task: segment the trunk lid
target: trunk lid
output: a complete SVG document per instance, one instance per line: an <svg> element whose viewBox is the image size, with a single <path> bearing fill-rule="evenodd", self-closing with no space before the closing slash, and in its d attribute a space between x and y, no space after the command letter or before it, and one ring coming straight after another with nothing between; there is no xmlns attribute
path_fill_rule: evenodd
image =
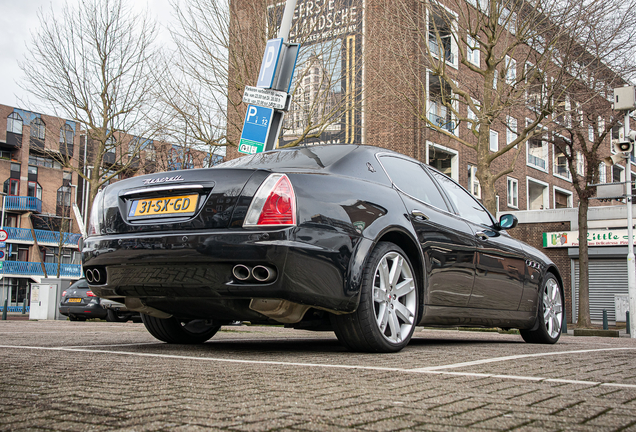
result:
<svg viewBox="0 0 636 432"><path fill-rule="evenodd" d="M241 168L210 168L208 169L184 170L152 174L123 180L108 186L102 195L101 225L103 234L167 231L180 230L219 229L242 225L242 220L256 189L266 176L267 172ZM246 208L241 212L242 207Z"/></svg>

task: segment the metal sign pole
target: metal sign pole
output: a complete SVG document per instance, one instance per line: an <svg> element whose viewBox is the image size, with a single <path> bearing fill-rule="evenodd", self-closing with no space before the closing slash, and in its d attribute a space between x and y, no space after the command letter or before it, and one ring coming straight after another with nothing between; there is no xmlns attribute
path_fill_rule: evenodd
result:
<svg viewBox="0 0 636 432"><path fill-rule="evenodd" d="M631 182L631 166L630 157L626 158L625 181L625 189L627 209L628 235L628 251L627 260L628 282L629 305L630 315L630 322L625 324L630 328L630 338L636 338L636 313L633 312L636 311L636 275L633 233L633 200ZM630 121L629 117L630 111L625 111L624 128L625 137L628 137L630 133Z"/></svg>
<svg viewBox="0 0 636 432"><path fill-rule="evenodd" d="M297 0L287 0L281 24L278 35L279 38L283 38L286 42L290 32L291 26L294 10L296 6Z"/></svg>

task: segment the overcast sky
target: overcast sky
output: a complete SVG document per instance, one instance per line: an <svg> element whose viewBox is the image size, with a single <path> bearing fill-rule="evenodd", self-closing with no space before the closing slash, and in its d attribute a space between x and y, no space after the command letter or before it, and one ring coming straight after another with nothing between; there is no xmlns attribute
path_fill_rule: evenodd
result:
<svg viewBox="0 0 636 432"><path fill-rule="evenodd" d="M30 44L32 32L37 31L39 23L37 13L40 8L49 13L51 6L55 10L61 9L67 1L72 4L76 4L78 0L0 0L0 104L28 109L19 99L26 100L29 95L18 84L22 76L22 72L18 65L18 61L24 59L24 54ZM123 0L133 3L141 9L147 5L151 13L157 20L161 27L158 38L163 42L169 40L169 35L166 29L171 20L171 8L169 0Z"/></svg>

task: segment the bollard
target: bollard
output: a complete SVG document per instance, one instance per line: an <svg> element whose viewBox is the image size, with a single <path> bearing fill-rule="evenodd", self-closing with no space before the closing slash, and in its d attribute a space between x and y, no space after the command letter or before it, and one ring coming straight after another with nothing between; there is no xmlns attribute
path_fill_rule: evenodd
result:
<svg viewBox="0 0 636 432"><path fill-rule="evenodd" d="M626 311L626 334L630 334L631 330L630 327L630 312L628 311Z"/></svg>
<svg viewBox="0 0 636 432"><path fill-rule="evenodd" d="M608 325L607 310L605 309L603 309L603 330L608 330Z"/></svg>
<svg viewBox="0 0 636 432"><path fill-rule="evenodd" d="M7 313L8 303L8 299L5 299L4 304L4 306L2 314L2 320L7 320Z"/></svg>
<svg viewBox="0 0 636 432"><path fill-rule="evenodd" d="M567 334L567 317L566 312L567 311L563 310L563 315L562 330L562 334Z"/></svg>
<svg viewBox="0 0 636 432"><path fill-rule="evenodd" d="M23 315L26 314L27 300L26 296L23 301L23 305L22 312Z"/></svg>

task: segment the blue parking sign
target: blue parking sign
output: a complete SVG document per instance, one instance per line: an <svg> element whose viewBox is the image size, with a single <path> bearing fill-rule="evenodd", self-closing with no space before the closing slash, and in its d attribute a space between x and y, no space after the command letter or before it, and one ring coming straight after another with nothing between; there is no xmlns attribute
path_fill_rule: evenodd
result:
<svg viewBox="0 0 636 432"><path fill-rule="evenodd" d="M257 83L257 87L271 89L273 85L274 79L278 65L283 43L283 38L278 38L276 39L272 39L267 42L261 66Z"/></svg>
<svg viewBox="0 0 636 432"><path fill-rule="evenodd" d="M271 108L262 107L250 104L248 107L240 140L238 152L246 154L253 154L262 152L267 141L274 110Z"/></svg>

